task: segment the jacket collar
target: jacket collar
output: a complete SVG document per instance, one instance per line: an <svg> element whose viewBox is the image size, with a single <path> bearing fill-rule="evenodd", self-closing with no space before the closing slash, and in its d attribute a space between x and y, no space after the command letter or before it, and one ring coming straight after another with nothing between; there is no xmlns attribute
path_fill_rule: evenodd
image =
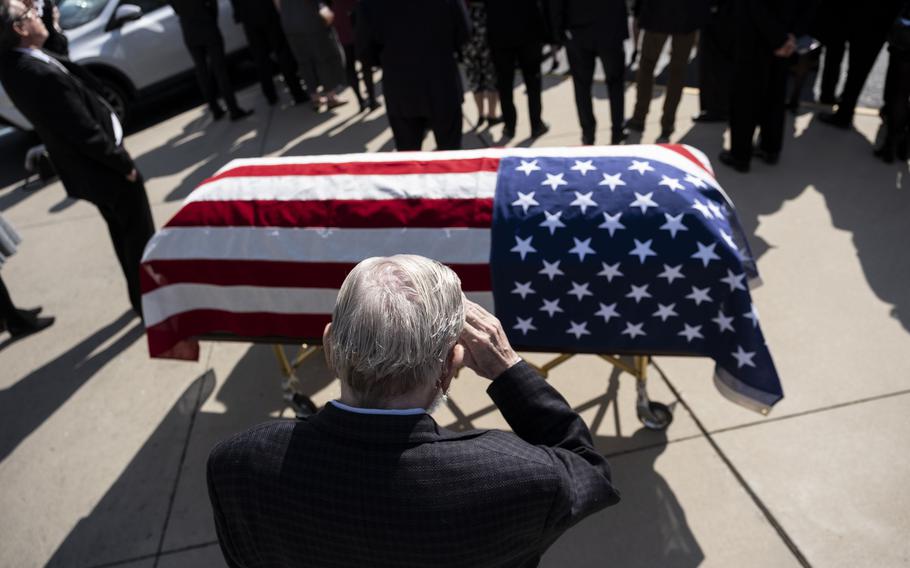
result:
<svg viewBox="0 0 910 568"><path fill-rule="evenodd" d="M304 420L318 430L329 435L370 444L394 444L405 445L418 444L450 439L470 438L480 433L475 431L457 433L440 427L431 416L425 413L410 415L372 415L349 412L328 403L322 410Z"/></svg>

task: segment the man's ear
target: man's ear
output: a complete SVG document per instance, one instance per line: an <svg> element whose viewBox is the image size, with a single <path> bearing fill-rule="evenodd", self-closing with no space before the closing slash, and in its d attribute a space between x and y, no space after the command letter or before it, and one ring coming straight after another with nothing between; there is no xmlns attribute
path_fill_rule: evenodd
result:
<svg viewBox="0 0 910 568"><path fill-rule="evenodd" d="M464 358L464 347L457 342L450 351L446 363L443 376L441 379L440 384L443 392L447 392L450 386L451 382L458 370L462 367Z"/></svg>
<svg viewBox="0 0 910 568"><path fill-rule="evenodd" d="M322 341L324 354L327 366L330 370L334 372L331 361L331 355L330 332L332 324L333 323L329 322L324 329Z"/></svg>

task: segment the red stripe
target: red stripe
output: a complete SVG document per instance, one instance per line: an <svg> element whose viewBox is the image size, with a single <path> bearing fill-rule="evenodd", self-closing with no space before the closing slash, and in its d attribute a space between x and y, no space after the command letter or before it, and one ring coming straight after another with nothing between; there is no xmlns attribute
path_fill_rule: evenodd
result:
<svg viewBox="0 0 910 568"><path fill-rule="evenodd" d="M657 144L660 146L677 153L688 159L697 165L701 169L708 173L713 179L714 174L705 164L681 144Z"/></svg>
<svg viewBox="0 0 910 568"><path fill-rule="evenodd" d="M344 279L357 263L313 263L243 260L215 260L192 259L188 260L154 260L142 264L140 272L142 293L147 293L164 286L183 283L207 284L221 286L237 286L242 285L268 287L311 288L339 289ZM489 264L449 264L462 281L462 289L466 292L491 291Z"/></svg>
<svg viewBox="0 0 910 568"><path fill-rule="evenodd" d="M240 166L223 172L202 182L200 186L219 179L234 177L297 176L358 175L396 175L419 174L471 173L480 171L493 172L498 171L499 158L484 157L486 158L439 160L419 160L376 162L352 162L330 163L253 165Z"/></svg>
<svg viewBox="0 0 910 568"><path fill-rule="evenodd" d="M282 342L295 341L303 342L321 339L324 327L331 319L331 314L286 314L264 313L236 313L217 310L196 310L178 314L147 329L147 336L150 355L154 357L168 357L187 358L192 356L192 352L188 353L186 349L175 350L184 340L200 336L224 333L240 337L253 338L279 338Z"/></svg>
<svg viewBox="0 0 910 568"><path fill-rule="evenodd" d="M225 227L230 226L251 227L326 227L363 228L439 228L454 227L487 228L491 226L493 199L436 199L414 198L408 199L298 201L257 200L253 201L201 201L188 203L167 223L166 227Z"/></svg>

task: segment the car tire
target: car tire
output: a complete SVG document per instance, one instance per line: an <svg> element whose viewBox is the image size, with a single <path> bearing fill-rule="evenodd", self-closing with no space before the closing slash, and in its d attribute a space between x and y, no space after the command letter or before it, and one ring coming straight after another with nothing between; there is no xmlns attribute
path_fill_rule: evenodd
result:
<svg viewBox="0 0 910 568"><path fill-rule="evenodd" d="M102 90L101 95L110 105L117 115L121 123L125 124L129 116L129 99L124 89L117 83L105 77L99 77Z"/></svg>

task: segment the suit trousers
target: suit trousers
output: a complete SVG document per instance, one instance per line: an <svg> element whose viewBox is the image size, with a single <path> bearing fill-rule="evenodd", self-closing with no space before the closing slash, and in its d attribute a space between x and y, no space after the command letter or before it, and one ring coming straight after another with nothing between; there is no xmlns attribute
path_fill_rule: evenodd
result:
<svg viewBox="0 0 910 568"><path fill-rule="evenodd" d="M777 154L782 150L785 115L785 105L788 70L788 59L776 57L769 53L767 57L758 60L746 61L737 61L735 67L730 112L730 124L731 152L736 159L746 162L750 161L753 149L753 139L756 127L760 129L759 148L771 154Z"/></svg>
<svg viewBox="0 0 910 568"><path fill-rule="evenodd" d="M187 48L193 60L198 83L204 97L210 108L214 111L219 108L217 100L219 93L224 100L230 112L237 112L239 108L229 77L223 39L220 33L216 29L214 33L207 33L205 41L194 38L192 42L186 42Z"/></svg>
<svg viewBox="0 0 910 568"><path fill-rule="evenodd" d="M600 41L581 33L573 33L566 43L567 52L573 83L576 107L582 131L582 143L587 144L594 144L597 123L593 110L592 89L596 60L599 57L605 71L606 83L610 104L612 133L615 138L621 131L624 118L624 86L625 56L622 40L612 42Z"/></svg>
<svg viewBox="0 0 910 568"><path fill-rule="evenodd" d="M820 98L824 100L834 100L836 97L836 89L841 77L841 66L847 43L843 40L837 40L825 45L824 58L820 91Z"/></svg>
<svg viewBox="0 0 910 568"><path fill-rule="evenodd" d="M353 89L357 99L361 107L365 106L364 100L360 89L356 66L357 59L355 51L355 45L352 43L343 46L345 59L347 80L349 86ZM375 92L372 72L372 68L361 60L361 66L362 78L367 94L367 100L370 104L375 102Z"/></svg>
<svg viewBox="0 0 910 568"><path fill-rule="evenodd" d="M285 82L295 101L303 100L305 96L297 72L298 66L285 37L279 21L275 19L274 25L255 22L244 22L243 26L257 70L262 91L267 100L271 102L278 100L273 75L273 62L270 54L274 53Z"/></svg>
<svg viewBox="0 0 910 568"><path fill-rule="evenodd" d="M837 114L852 118L860 95L866 80L884 44L886 35L870 33L866 34L860 34L855 38L849 40L848 69L846 80L838 104Z"/></svg>
<svg viewBox="0 0 910 568"><path fill-rule="evenodd" d="M726 37L730 35L727 21L722 22L711 22L699 33L698 52L699 62L698 66L700 110L719 117L727 117L729 113L733 63L732 42Z"/></svg>
<svg viewBox="0 0 910 568"><path fill-rule="evenodd" d="M462 118L461 106L456 107L447 112L428 117L406 117L394 114L388 114L388 118L393 134L397 151L417 151L421 149L423 139L428 129L433 131L437 146L436 150L456 150L461 149L462 126Z"/></svg>
<svg viewBox="0 0 910 568"><path fill-rule="evenodd" d="M644 30L638 71L636 75L637 91L636 102L632 118L635 122L643 124L648 113L652 95L654 79L654 71L659 57L668 38L671 42L671 56L668 68L668 78L661 122L662 133L668 134L674 131L676 110L680 101L685 77L685 72L691 51L696 39L697 32L682 34L668 34Z"/></svg>
<svg viewBox="0 0 910 568"><path fill-rule="evenodd" d="M141 177L134 183L124 180L121 186L110 188L110 198L94 203L99 210L107 225L114 249L127 283L130 302L135 312L141 316L140 262L146 245L154 233L154 225L144 184Z"/></svg>
<svg viewBox="0 0 910 568"><path fill-rule="evenodd" d="M542 117L542 104L541 100L542 86L541 66L542 62L542 44L534 42L517 47L497 47L491 48L493 62L497 77L497 89L499 94L503 120L506 129L514 130L517 122L517 115L513 99L515 66L520 69L527 93L531 129L539 128L543 124Z"/></svg>
<svg viewBox="0 0 910 568"><path fill-rule="evenodd" d="M21 323L22 317L18 312L1 277L0 278L0 324L7 323L12 320L15 324ZM0 325L0 329L2 329L2 325Z"/></svg>

